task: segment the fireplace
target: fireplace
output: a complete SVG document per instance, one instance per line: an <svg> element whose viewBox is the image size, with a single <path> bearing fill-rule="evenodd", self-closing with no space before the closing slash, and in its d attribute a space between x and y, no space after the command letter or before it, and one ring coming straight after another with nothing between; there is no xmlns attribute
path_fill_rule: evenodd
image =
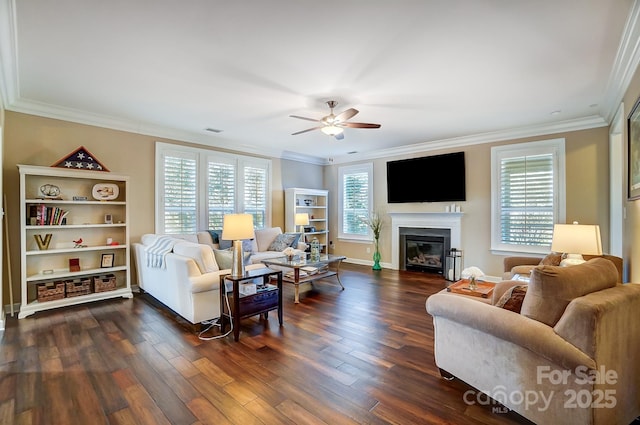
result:
<svg viewBox="0 0 640 425"><path fill-rule="evenodd" d="M428 229L432 231L446 230L450 232L449 247L445 247L445 254L449 248L455 248L459 249L464 248L461 235L463 212L388 212L391 219L391 263L392 269L397 270L405 269L404 259L404 239L401 242L400 229L403 229L402 233L406 236L406 228L418 231ZM418 232L417 236L429 236ZM444 236L442 233L434 236ZM402 255L400 254L401 248L403 251Z"/></svg>
<svg viewBox="0 0 640 425"><path fill-rule="evenodd" d="M402 270L410 270L428 272L443 274L445 269L445 253L450 251L451 243L451 232L449 229L427 228L411 228L399 227L400 245L400 259L399 263Z"/></svg>

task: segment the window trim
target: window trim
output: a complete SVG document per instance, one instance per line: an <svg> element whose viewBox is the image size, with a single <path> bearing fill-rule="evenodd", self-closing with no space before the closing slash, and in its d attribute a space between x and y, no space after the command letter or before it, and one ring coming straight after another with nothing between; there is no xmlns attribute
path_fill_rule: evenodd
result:
<svg viewBox="0 0 640 425"><path fill-rule="evenodd" d="M501 185L500 172L500 163L501 159L544 154L553 154L554 173L554 223L564 223L566 219L566 176L565 143L564 138L546 140L491 147L491 251L495 254L504 254L511 255L515 253L530 254L545 254L550 252L550 247L540 247L528 245L506 244L501 242L500 232L501 226L500 218L501 214L500 189Z"/></svg>
<svg viewBox="0 0 640 425"><path fill-rule="evenodd" d="M267 185L266 183L265 227L270 227L272 220L272 161L269 159L222 152L209 149L198 148L178 145L161 142L156 142L155 151L155 206L154 217L156 233L164 234L164 178L163 167L165 155L192 156L196 158L197 176L197 195L196 202L197 222L197 231L208 229L207 192L206 188L208 163L217 161L235 164L236 168L236 183L235 212L244 212L244 169L247 165L266 169Z"/></svg>
<svg viewBox="0 0 640 425"><path fill-rule="evenodd" d="M368 177L368 188L369 188L367 196L368 200L368 209L370 212L373 208L373 195L374 191L373 170L373 162L343 166L339 167L338 172L339 195L338 198L338 238L342 240L347 240L359 242L366 242L373 241L373 235L371 230L369 227L367 235L361 235L343 232L344 206L344 179L345 175L362 172L366 172Z"/></svg>

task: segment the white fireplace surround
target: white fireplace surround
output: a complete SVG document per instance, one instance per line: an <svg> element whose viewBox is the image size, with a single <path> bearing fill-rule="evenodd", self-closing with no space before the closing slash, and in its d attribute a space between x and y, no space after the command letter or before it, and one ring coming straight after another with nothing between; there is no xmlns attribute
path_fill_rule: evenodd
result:
<svg viewBox="0 0 640 425"><path fill-rule="evenodd" d="M391 247L392 269L399 270L400 266L399 254L400 250L400 238L399 229L402 227L427 228L450 229L451 234L450 238L451 247L461 249L461 222L463 213L439 212L404 213L397 212L388 214L391 218Z"/></svg>

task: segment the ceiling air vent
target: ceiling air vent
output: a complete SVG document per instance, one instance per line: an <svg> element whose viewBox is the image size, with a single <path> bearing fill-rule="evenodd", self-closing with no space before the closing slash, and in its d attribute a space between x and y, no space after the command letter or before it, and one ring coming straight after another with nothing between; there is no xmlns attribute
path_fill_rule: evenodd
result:
<svg viewBox="0 0 640 425"><path fill-rule="evenodd" d="M224 131L220 129L210 128L210 127L205 129L206 131L216 133L220 133Z"/></svg>

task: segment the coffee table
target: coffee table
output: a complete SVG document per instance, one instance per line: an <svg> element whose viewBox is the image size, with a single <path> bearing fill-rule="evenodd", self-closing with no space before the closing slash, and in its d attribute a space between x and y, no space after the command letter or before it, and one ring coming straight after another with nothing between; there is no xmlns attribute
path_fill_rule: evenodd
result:
<svg viewBox="0 0 640 425"><path fill-rule="evenodd" d="M291 269L291 271L283 274L282 281L295 285L295 290L294 303L299 303L299 285L330 277L335 277L343 290L345 289L340 280L339 273L339 268L342 261L347 258L344 256L339 256L328 254L321 254L317 261L311 259L309 254L302 256L296 256L290 260L285 256L281 257L276 257L262 260L262 263L268 266ZM313 269L318 269L315 273L304 271L308 268Z"/></svg>

